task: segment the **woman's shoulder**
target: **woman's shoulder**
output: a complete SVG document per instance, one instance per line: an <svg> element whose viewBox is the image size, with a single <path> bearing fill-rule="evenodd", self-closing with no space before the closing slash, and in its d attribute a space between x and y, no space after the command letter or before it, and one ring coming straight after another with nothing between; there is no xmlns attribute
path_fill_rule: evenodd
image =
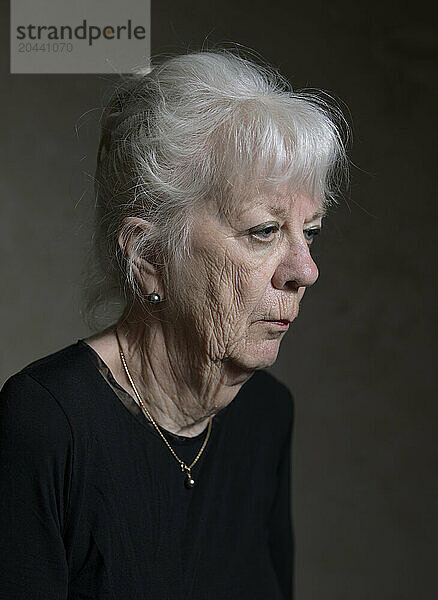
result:
<svg viewBox="0 0 438 600"><path fill-rule="evenodd" d="M65 349L32 362L8 378L0 390L0 434L2 449L6 447L16 447L17 451L33 457L33 462L61 451L66 452L71 443L73 435L70 419L64 406L56 392L55 382L59 375L54 376L56 363L61 370L64 363Z"/></svg>
<svg viewBox="0 0 438 600"><path fill-rule="evenodd" d="M52 353L35 360L27 365L7 379L0 391L0 404L3 410L13 411L23 413L35 412L34 416L43 419L55 418L62 419L61 413L70 424L79 422L84 415L84 404L81 399L96 395L96 383L100 380L95 376L97 372L78 341Z"/></svg>
<svg viewBox="0 0 438 600"><path fill-rule="evenodd" d="M26 365L20 370L9 377L4 386L20 386L25 381L30 378L49 390L55 391L57 387L62 386L64 390L67 383L72 381L81 379L89 370L88 362L84 360L83 354L79 342L76 342L35 360Z"/></svg>

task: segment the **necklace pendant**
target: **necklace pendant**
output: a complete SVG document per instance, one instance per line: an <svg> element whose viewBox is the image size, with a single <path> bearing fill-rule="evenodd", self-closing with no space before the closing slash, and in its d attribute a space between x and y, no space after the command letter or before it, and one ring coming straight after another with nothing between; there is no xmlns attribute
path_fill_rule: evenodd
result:
<svg viewBox="0 0 438 600"><path fill-rule="evenodd" d="M187 474L184 483L186 489L190 489L194 487L195 483L194 479L189 475L191 474Z"/></svg>
<svg viewBox="0 0 438 600"><path fill-rule="evenodd" d="M191 475L190 468L188 467L183 463L182 462L181 467L182 471L186 473L184 484L186 488L187 489L191 489L195 486L195 482Z"/></svg>

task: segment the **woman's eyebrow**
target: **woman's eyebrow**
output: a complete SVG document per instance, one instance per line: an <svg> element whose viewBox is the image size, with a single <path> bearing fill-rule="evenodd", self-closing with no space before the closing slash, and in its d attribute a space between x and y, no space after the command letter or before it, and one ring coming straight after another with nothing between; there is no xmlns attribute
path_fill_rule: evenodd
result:
<svg viewBox="0 0 438 600"><path fill-rule="evenodd" d="M324 207L323 207L312 215L306 222L307 222L319 219L325 217L327 213L327 209Z"/></svg>
<svg viewBox="0 0 438 600"><path fill-rule="evenodd" d="M286 220L287 216L287 212L283 207L273 206L269 206L268 209L270 212L280 219Z"/></svg>
<svg viewBox="0 0 438 600"><path fill-rule="evenodd" d="M283 207L273 206L269 206L268 209L276 216L281 219L286 220L287 216L287 211ZM317 211L308 219L306 219L306 223L312 221L325 217L327 213L327 208L323 207Z"/></svg>
<svg viewBox="0 0 438 600"><path fill-rule="evenodd" d="M289 217L288 212L283 206L270 205L266 207L270 213L274 215L278 218L284 221ZM324 217L327 213L327 208L323 206L315 212L310 218L305 221L307 223ZM261 202L256 205L262 207L265 205ZM246 209L250 211L250 208Z"/></svg>

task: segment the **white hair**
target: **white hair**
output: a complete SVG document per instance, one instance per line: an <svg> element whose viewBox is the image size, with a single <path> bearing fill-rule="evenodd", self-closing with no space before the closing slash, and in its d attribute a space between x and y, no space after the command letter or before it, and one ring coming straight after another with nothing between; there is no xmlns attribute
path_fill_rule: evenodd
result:
<svg viewBox="0 0 438 600"><path fill-rule="evenodd" d="M294 92L286 80L273 70L259 66L229 51L221 50L191 53L170 58L147 74L141 71L127 77L116 88L102 115L101 136L95 177L96 223L94 250L101 276L94 271L86 289L85 318L90 326L96 328L98 305L108 306L112 298L118 299L120 307L142 296L133 269L134 259L140 255L155 264L161 264L166 282L166 263L184 267L184 259L189 256L192 219L201 203L212 202L220 213L236 211L242 203L266 191L285 188L292 193L306 191L326 205L336 200L341 180L347 176L347 162L342 136L347 127L340 111L323 93ZM153 228L142 230L126 224L125 217L139 217L151 223ZM119 246L119 235L124 243L131 244L129 253Z"/></svg>

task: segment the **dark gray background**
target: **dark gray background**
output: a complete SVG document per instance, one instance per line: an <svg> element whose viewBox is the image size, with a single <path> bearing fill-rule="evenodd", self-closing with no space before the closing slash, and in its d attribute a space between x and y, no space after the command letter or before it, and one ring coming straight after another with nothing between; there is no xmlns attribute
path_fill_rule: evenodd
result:
<svg viewBox="0 0 438 600"><path fill-rule="evenodd" d="M433 134L437 102L435 85L436 45L432 16L417 3L409 9L387 3L356 3L338 0L306 2L224 2L214 7L206 2L153 2L152 53L197 49L204 39L212 42L236 42L253 48L290 78L295 88L316 87L334 94L343 104L353 130L351 189L328 219L316 253L320 270L319 282L305 294L300 317L288 333L273 371L291 387L296 399L293 471L293 511L296 545L296 600L429 600L435 593L437 478L435 364L436 233L437 210L434 189L436 152ZM98 108L111 76L8 75L8 16L3 9L2 95L1 220L1 313L0 382L32 360L70 344L88 333L80 318L78 300L83 262L91 231L91 178L97 145Z"/></svg>

